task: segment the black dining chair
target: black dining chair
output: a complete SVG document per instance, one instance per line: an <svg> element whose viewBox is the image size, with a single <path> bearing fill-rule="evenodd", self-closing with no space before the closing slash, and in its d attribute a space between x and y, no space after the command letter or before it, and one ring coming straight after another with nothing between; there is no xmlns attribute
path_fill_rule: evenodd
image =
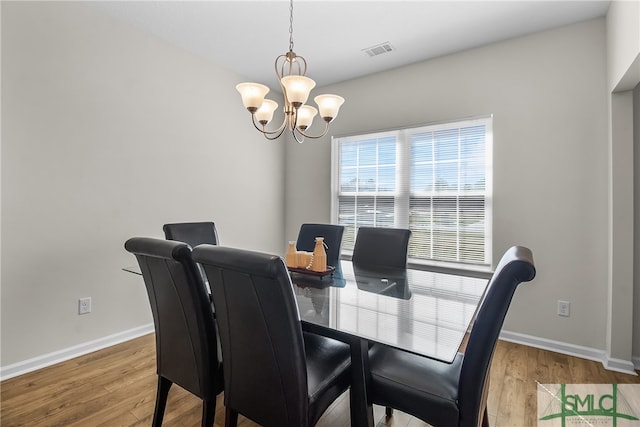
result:
<svg viewBox="0 0 640 427"><path fill-rule="evenodd" d="M407 229L391 228L365 227L360 227L357 233L353 251L352 259L353 265L399 268L406 268L407 264L407 256L409 239L411 235L411 231Z"/></svg>
<svg viewBox="0 0 640 427"><path fill-rule="evenodd" d="M385 268L406 269L407 265L409 239L411 235L411 231L407 229L393 228L369 227L359 227L357 232L353 250L352 259L354 271L358 269ZM393 411L392 407L386 407L386 414L388 417L392 415ZM407 286L406 291L407 299L411 298L411 293Z"/></svg>
<svg viewBox="0 0 640 427"><path fill-rule="evenodd" d="M152 423L154 427L161 426L170 387L175 383L203 400L202 427L210 427L214 425L216 397L222 391L224 385L222 367L217 355L217 337L212 309L200 275L192 259L190 247L186 243L151 238L135 237L126 241L125 249L135 255L139 264L147 290L154 322L156 342L156 360L158 380L155 409Z"/></svg>
<svg viewBox="0 0 640 427"><path fill-rule="evenodd" d="M182 223L172 223L164 224L163 229L166 240L172 240L186 243L193 248L201 244L210 244L217 245L219 242L216 228L214 222L186 222ZM198 269L203 279L203 282L211 300L212 299L208 282L202 268L198 265Z"/></svg>
<svg viewBox="0 0 640 427"><path fill-rule="evenodd" d="M226 427L235 427L239 413L265 427L294 427L313 426L330 404L349 388L351 380L349 345L323 336L303 332L291 281L283 260L277 256L237 249L202 244L194 249L193 258L203 266L210 282L216 307L223 357L232 363L224 363Z"/></svg>
<svg viewBox="0 0 640 427"><path fill-rule="evenodd" d="M339 262L342 239L344 231L344 226L340 225L308 223L303 223L300 228L296 243L296 249L302 251L313 252L315 245L315 237L324 237L324 242L326 245L327 265L336 267Z"/></svg>
<svg viewBox="0 0 640 427"><path fill-rule="evenodd" d="M514 246L505 253L497 267L479 305L464 353L458 353L452 363L446 363L379 344L373 345L369 351L370 378L368 395L372 403L394 408L419 418L434 427L462 426L467 427L488 426L487 403L490 365L499 334L514 293L519 283L533 280L536 272L531 251L527 248Z"/></svg>
<svg viewBox="0 0 640 427"><path fill-rule="evenodd" d="M214 222L185 222L183 223L172 223L164 224L163 229L167 240L171 240L180 241L188 244L193 248L198 245L203 243L216 245L219 244L217 232Z"/></svg>

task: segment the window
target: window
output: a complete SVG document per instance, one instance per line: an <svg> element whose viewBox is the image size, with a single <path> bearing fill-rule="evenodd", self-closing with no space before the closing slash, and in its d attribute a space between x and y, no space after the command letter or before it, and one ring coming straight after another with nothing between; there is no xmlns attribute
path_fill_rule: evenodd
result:
<svg viewBox="0 0 640 427"><path fill-rule="evenodd" d="M333 221L344 226L343 250L352 251L357 228L363 226L409 228L412 232L409 249L409 259L415 263L442 262L488 266L491 262L491 234L492 118L487 117L356 136L334 138L332 143L334 195L332 203Z"/></svg>

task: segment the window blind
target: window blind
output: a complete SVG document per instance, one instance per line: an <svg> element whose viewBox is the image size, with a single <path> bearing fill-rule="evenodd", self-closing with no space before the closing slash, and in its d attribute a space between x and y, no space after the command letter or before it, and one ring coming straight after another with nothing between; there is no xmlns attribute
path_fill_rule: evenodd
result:
<svg viewBox="0 0 640 427"><path fill-rule="evenodd" d="M431 261L486 265L490 264L491 228L491 165L492 123L491 118L474 119L356 136L333 138L334 159L333 168L335 187L333 204L334 222L345 226L343 250L352 251L357 228L363 226L409 228L412 232L409 248L409 258L415 261Z"/></svg>

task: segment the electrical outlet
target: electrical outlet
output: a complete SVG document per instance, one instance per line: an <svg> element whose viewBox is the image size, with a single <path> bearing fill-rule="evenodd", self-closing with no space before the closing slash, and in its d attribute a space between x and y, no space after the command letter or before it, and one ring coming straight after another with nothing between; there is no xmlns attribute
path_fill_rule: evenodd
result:
<svg viewBox="0 0 640 427"><path fill-rule="evenodd" d="M78 301L78 315L90 313L91 311L91 297L87 297L85 298L80 298Z"/></svg>
<svg viewBox="0 0 640 427"><path fill-rule="evenodd" d="M568 317L570 316L570 302L566 301L558 300L557 303L557 313L559 316Z"/></svg>

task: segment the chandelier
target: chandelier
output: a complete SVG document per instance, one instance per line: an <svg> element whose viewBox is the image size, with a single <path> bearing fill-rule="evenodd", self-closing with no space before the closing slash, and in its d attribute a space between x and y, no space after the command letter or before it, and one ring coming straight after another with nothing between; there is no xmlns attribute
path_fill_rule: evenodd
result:
<svg viewBox="0 0 640 427"><path fill-rule="evenodd" d="M275 61L275 71L279 81L284 98L284 119L281 125L275 130L267 130L266 126L272 120L274 112L278 107L277 102L264 98L270 89L262 84L249 82L237 84L236 89L240 92L244 106L251 114L254 127L270 140L274 140L280 137L288 128L297 142L302 143L305 138L317 139L326 135L330 124L337 115L340 107L344 102L344 98L337 95L327 94L319 95L313 98L319 109L306 104L309 94L316 84L311 78L306 77L307 64L305 58L293 53L293 0L290 1L289 51L285 54L278 56ZM318 111L325 124L324 131L318 135L311 135L307 133Z"/></svg>

